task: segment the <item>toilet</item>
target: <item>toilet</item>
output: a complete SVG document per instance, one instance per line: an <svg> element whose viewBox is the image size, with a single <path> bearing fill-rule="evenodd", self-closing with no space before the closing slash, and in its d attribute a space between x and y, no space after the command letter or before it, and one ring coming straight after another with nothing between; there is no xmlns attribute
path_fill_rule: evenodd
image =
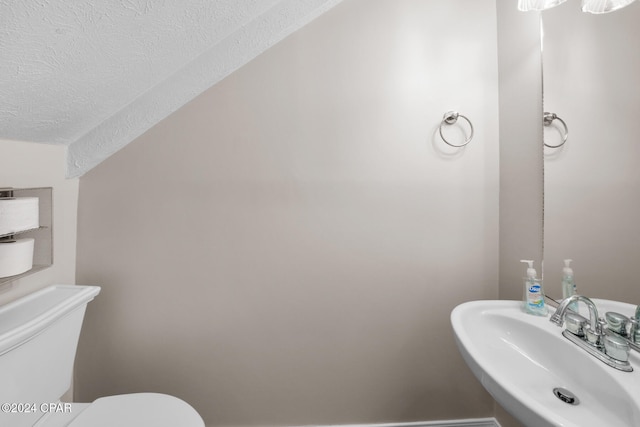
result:
<svg viewBox="0 0 640 427"><path fill-rule="evenodd" d="M139 393L102 397L91 403L60 403L60 399L70 386L76 350L86 306L101 291L98 286L53 285L0 307L0 426L25 427L205 427L203 420L193 407L177 397L158 393Z"/></svg>

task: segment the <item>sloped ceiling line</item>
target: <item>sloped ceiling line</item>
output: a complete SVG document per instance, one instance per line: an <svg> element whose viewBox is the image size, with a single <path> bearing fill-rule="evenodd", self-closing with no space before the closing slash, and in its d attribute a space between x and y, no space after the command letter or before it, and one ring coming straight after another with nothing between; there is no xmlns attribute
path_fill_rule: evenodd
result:
<svg viewBox="0 0 640 427"><path fill-rule="evenodd" d="M336 0L187 0L179 2L140 0L100 1L75 3L64 0L35 0L31 2L0 1L0 138L6 139L67 145L67 178L79 177L188 102L284 38L342 1Z"/></svg>
<svg viewBox="0 0 640 427"><path fill-rule="evenodd" d="M281 2L228 37L197 58L175 74L93 129L87 134L70 145L67 154L67 176L71 178L80 176L127 144L186 103L230 74L273 45L335 5L342 0L289 0Z"/></svg>

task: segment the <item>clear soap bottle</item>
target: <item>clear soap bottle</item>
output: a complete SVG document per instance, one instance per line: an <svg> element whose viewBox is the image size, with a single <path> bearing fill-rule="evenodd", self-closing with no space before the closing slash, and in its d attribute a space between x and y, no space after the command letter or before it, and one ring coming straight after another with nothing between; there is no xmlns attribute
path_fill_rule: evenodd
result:
<svg viewBox="0 0 640 427"><path fill-rule="evenodd" d="M573 259L564 259L564 267L562 273L562 290L563 300L577 293L577 289L574 278L574 274L573 269L569 266ZM568 306L572 310L577 312L578 309L576 301Z"/></svg>
<svg viewBox="0 0 640 427"><path fill-rule="evenodd" d="M541 280L537 279L536 275L536 271L533 267L533 260L522 260L520 261L528 264L527 273L524 279L523 309L525 313L541 316L546 316L548 311L544 299L544 294Z"/></svg>

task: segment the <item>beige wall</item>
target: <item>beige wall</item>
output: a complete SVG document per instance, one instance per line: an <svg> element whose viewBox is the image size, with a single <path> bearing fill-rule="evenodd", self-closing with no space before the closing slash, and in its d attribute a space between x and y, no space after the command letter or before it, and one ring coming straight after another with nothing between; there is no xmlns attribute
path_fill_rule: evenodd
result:
<svg viewBox="0 0 640 427"><path fill-rule="evenodd" d="M52 284L75 284L77 207L78 193L78 179L66 180L64 176L65 156L65 147L12 141L0 140L0 157L4 159L0 172L0 187L53 187L53 217L54 263L50 268L14 281L0 287L0 305Z"/></svg>
<svg viewBox="0 0 640 427"><path fill-rule="evenodd" d="M102 395L140 391L165 391L189 401L203 416L208 425L284 425L383 422L492 416L493 402L467 368L455 347L449 321L450 309L465 300L498 298L498 103L495 1L471 0L347 0L216 85L80 179L77 281L103 285L103 293L89 306L77 358L77 399L87 401ZM435 135L443 113L454 108L474 121L475 138L465 150L449 150Z"/></svg>

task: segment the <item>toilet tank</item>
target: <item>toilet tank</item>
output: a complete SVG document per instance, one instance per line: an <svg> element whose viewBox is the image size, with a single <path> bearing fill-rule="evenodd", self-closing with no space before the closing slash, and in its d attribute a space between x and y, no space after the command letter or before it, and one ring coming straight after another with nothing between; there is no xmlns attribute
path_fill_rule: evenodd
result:
<svg viewBox="0 0 640 427"><path fill-rule="evenodd" d="M98 286L53 285L0 307L0 403L35 404L36 409L40 404L55 403L70 388L76 349L86 306L101 290ZM38 410L22 414L18 417L3 410L0 414L0 425L32 425L43 413Z"/></svg>

